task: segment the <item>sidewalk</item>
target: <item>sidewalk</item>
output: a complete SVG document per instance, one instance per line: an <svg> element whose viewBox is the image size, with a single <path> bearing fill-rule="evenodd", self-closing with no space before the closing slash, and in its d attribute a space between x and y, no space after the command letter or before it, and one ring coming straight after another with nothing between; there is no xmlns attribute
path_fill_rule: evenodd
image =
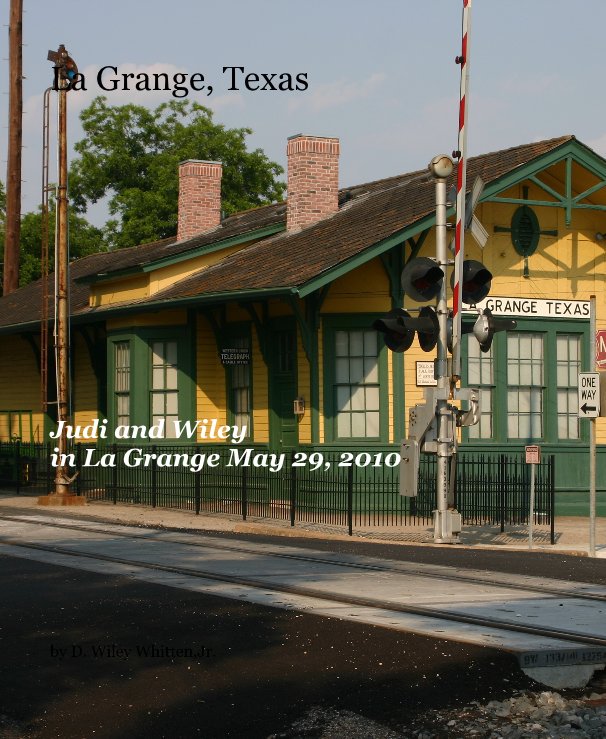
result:
<svg viewBox="0 0 606 739"><path fill-rule="evenodd" d="M293 527L285 520L249 517L245 522L241 517L206 512L198 515L192 512L174 509L155 508L139 505L117 504L101 501L90 501L84 506L72 507L50 507L37 505L38 494L22 493L18 495L11 491L0 490L0 516L19 515L25 513L29 515L56 516L102 521L127 525L160 527L198 531L224 532L352 541L360 540L411 545L433 545L433 532L431 527L417 526L404 526L354 528L352 537L348 536L346 528L324 524L299 522ZM555 545L550 545L550 529L546 526L533 526L533 551L589 556L589 519L580 517L558 517L555 526ZM459 547L520 550L529 551L527 526L507 526L505 532L501 534L499 526L463 526ZM606 558L606 518L600 517L596 524L596 557Z"/></svg>

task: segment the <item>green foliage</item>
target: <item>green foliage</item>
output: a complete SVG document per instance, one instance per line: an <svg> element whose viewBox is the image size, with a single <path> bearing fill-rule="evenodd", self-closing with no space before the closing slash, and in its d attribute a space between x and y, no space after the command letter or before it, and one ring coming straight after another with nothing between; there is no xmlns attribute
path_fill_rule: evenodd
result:
<svg viewBox="0 0 606 739"><path fill-rule="evenodd" d="M105 231L111 248L130 246L174 235L177 227L178 163L188 159L219 161L223 164L222 207L228 214L281 199L286 186L275 179L284 171L280 166L270 161L261 150L247 151L245 139L252 131L247 128L229 129L213 122L210 110L196 103L173 101L161 104L154 111L137 105L110 106L105 98L99 96L80 115L85 135L75 146L78 157L73 161L70 173L70 200L79 212L85 212L87 205L109 196L109 210L113 218L106 224Z"/></svg>
<svg viewBox="0 0 606 739"><path fill-rule="evenodd" d="M27 213L21 218L20 246L19 285L23 286L39 278L41 273L42 214L41 210ZM71 211L68 216L70 258L71 259L106 250L103 232L90 224L82 217ZM49 213L49 270L53 271L54 265L55 204L51 199ZM0 182L0 271L2 271L4 251L4 189Z"/></svg>

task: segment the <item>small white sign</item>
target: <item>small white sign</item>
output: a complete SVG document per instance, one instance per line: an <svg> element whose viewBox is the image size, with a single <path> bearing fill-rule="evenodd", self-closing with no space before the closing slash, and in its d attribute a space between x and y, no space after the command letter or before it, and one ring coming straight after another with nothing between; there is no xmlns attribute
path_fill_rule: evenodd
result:
<svg viewBox="0 0 606 739"><path fill-rule="evenodd" d="M581 418L597 418L600 414L600 381L598 372L578 373L578 416Z"/></svg>
<svg viewBox="0 0 606 739"><path fill-rule="evenodd" d="M416 386L437 386L437 381L434 376L434 362L430 361L416 361Z"/></svg>
<svg viewBox="0 0 606 739"><path fill-rule="evenodd" d="M538 445L526 445L525 448L526 460L526 464L540 464L541 450Z"/></svg>

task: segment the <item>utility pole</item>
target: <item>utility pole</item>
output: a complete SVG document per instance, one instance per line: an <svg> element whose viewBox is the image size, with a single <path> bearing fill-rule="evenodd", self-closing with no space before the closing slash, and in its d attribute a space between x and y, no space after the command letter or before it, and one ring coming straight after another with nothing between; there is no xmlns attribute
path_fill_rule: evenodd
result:
<svg viewBox="0 0 606 739"><path fill-rule="evenodd" d="M22 26L23 0L11 0L10 5L9 36L9 111L6 192L6 213L4 259L3 294L8 295L19 287L19 259L20 237L21 199L22 114Z"/></svg>
<svg viewBox="0 0 606 739"><path fill-rule="evenodd" d="M58 95L58 170L56 247L55 251L56 289L55 303L56 309L55 344L57 380L57 419L63 429L57 441L57 460L54 493L39 498L38 503L42 505L64 505L85 504L85 498L71 494L69 468L66 462L67 456L67 432L65 426L69 421L70 406L69 399L69 335L69 264L68 239L67 155L67 93L78 74L76 66L62 44L56 52L49 52L48 59L55 63L55 78Z"/></svg>

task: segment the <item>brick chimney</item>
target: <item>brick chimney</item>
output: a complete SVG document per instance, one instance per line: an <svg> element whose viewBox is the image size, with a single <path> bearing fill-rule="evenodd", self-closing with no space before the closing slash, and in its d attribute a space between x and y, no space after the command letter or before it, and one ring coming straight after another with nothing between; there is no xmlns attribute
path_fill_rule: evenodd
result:
<svg viewBox="0 0 606 739"><path fill-rule="evenodd" d="M218 162L195 160L186 160L179 165L179 183L178 224L177 239L181 241L218 226L221 221L221 188L222 164Z"/></svg>
<svg viewBox="0 0 606 739"><path fill-rule="evenodd" d="M297 231L316 222L338 210L338 176L339 140L334 138L307 136L299 134L288 139L287 150L288 171L287 190L287 231Z"/></svg>

